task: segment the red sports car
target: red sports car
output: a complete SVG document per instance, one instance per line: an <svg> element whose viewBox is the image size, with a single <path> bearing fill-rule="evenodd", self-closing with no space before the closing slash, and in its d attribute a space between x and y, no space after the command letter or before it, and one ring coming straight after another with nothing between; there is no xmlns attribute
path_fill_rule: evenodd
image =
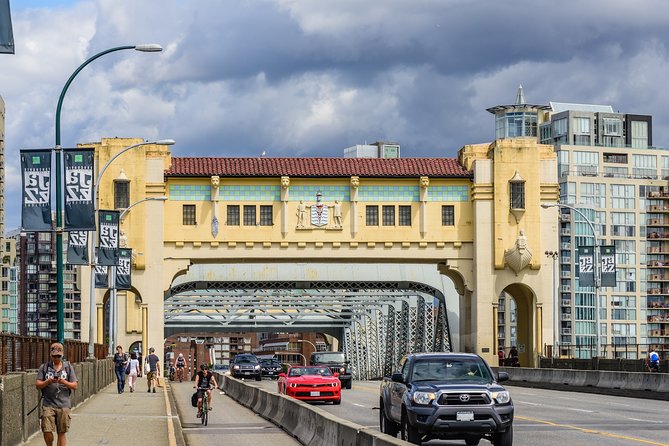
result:
<svg viewBox="0 0 669 446"><path fill-rule="evenodd" d="M341 384L337 373L333 374L328 367L312 366L295 366L288 369L288 372L279 374L278 383L278 392L288 395L300 400L309 401L330 401L337 405L341 403Z"/></svg>

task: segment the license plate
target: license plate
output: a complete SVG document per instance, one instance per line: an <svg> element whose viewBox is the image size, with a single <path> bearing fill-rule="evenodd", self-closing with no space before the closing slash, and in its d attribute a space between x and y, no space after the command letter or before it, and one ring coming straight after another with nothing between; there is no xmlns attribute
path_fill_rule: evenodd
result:
<svg viewBox="0 0 669 446"><path fill-rule="evenodd" d="M274 375L274 372L268 372L269 375Z"/></svg>
<svg viewBox="0 0 669 446"><path fill-rule="evenodd" d="M311 391L309 395L313 397L320 396L320 392L318 391Z"/></svg>
<svg viewBox="0 0 669 446"><path fill-rule="evenodd" d="M459 421L473 421L474 419L474 413L469 411L467 412L457 412L456 415L456 420Z"/></svg>
<svg viewBox="0 0 669 446"><path fill-rule="evenodd" d="M250 375L251 373L247 371L243 372L244 375Z"/></svg>

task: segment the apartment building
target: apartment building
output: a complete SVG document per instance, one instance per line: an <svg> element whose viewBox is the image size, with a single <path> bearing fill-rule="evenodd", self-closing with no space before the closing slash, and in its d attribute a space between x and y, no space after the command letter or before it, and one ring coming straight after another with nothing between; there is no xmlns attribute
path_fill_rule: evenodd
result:
<svg viewBox="0 0 669 446"><path fill-rule="evenodd" d="M30 232L17 234L17 253L19 292L20 299L18 307L19 333L23 335L57 338L57 309L56 238L52 232ZM81 340L81 293L79 284L78 269L76 265L65 264L63 275L64 301L64 335L66 339ZM62 249L66 253L66 246Z"/></svg>
<svg viewBox="0 0 669 446"><path fill-rule="evenodd" d="M606 357L637 358L645 357L649 348L657 349L666 358L669 353L669 151L653 146L651 115L616 113L611 106L552 102L547 106L526 104L521 86L518 91L515 104L487 109L496 116L496 138L521 137L537 137L540 143L554 145L558 158L558 175L560 187L560 203L578 209L586 218L566 207L560 208L559 252L556 261L556 288L559 355L587 358L596 355L596 325L599 318L600 353ZM596 245L590 225L594 228L599 246L615 246L616 287L581 287L577 275L578 247ZM511 321L505 320L498 323L501 333Z"/></svg>

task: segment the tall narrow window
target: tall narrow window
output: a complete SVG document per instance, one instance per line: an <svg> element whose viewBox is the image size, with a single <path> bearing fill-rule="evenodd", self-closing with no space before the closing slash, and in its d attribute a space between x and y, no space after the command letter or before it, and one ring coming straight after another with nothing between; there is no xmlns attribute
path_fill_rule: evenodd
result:
<svg viewBox="0 0 669 446"><path fill-rule="evenodd" d="M442 226L454 226L455 224L454 207L453 205L442 205Z"/></svg>
<svg viewBox="0 0 669 446"><path fill-rule="evenodd" d="M244 205L243 211L244 213L243 218L243 222L245 226L256 226L256 206L254 205Z"/></svg>
<svg viewBox="0 0 669 446"><path fill-rule="evenodd" d="M382 222L383 226L395 226L395 205L382 205Z"/></svg>
<svg viewBox="0 0 669 446"><path fill-rule="evenodd" d="M370 205L366 206L366 225L369 226L378 226L379 224L379 210L377 205Z"/></svg>
<svg viewBox="0 0 669 446"><path fill-rule="evenodd" d="M510 207L511 211L518 210L525 210L525 180L521 176L517 170L513 177L509 180L510 186Z"/></svg>
<svg viewBox="0 0 669 446"><path fill-rule="evenodd" d="M196 205L183 205L182 211L183 215L183 225L196 225Z"/></svg>
<svg viewBox="0 0 669 446"><path fill-rule="evenodd" d="M130 182L126 180L114 180L114 209L126 209L130 206L129 189Z"/></svg>
<svg viewBox="0 0 669 446"><path fill-rule="evenodd" d="M260 226L273 226L273 207L270 205L260 205Z"/></svg>
<svg viewBox="0 0 669 446"><path fill-rule="evenodd" d="M411 226L411 206L409 205L400 205L399 208L399 226Z"/></svg>
<svg viewBox="0 0 669 446"><path fill-rule="evenodd" d="M240 226L240 209L239 205L227 205L227 225L234 226Z"/></svg>

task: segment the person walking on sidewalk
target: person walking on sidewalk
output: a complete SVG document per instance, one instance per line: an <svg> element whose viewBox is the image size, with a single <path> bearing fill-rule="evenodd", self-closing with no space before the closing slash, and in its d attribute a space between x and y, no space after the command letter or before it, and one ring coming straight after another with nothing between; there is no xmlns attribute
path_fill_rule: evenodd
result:
<svg viewBox="0 0 669 446"><path fill-rule="evenodd" d="M53 446L54 432L57 432L57 446L66 446L66 435L70 426L70 411L71 407L70 396L71 391L78 388L78 380L73 367L66 361L62 361L63 351L63 345L59 343L53 343L50 348L51 361L40 365L37 373L36 388L41 391L41 428L46 446Z"/></svg>
<svg viewBox="0 0 669 446"><path fill-rule="evenodd" d="M124 392L125 383L126 371L128 364L128 358L127 354L123 353L123 349L120 345L116 347L116 352L113 357L114 369L116 375L117 381L117 390L119 394Z"/></svg>
<svg viewBox="0 0 669 446"><path fill-rule="evenodd" d="M159 364L159 357L154 354L155 350L152 346L149 350L149 354L146 359L146 362L148 366L147 378L147 382L148 388L147 392L151 392L156 393L156 387L158 383L158 373L160 369Z"/></svg>
<svg viewBox="0 0 669 446"><path fill-rule="evenodd" d="M134 352L131 353L131 358L128 364L128 372L127 374L128 378L128 382L129 388L131 393L135 391L135 387L139 373L139 362L137 358L137 354Z"/></svg>

